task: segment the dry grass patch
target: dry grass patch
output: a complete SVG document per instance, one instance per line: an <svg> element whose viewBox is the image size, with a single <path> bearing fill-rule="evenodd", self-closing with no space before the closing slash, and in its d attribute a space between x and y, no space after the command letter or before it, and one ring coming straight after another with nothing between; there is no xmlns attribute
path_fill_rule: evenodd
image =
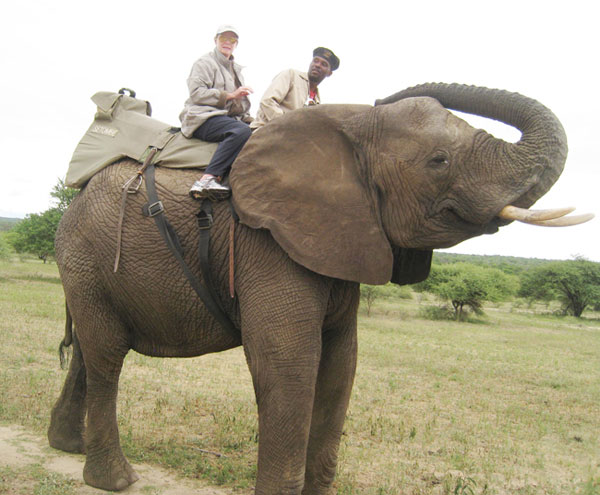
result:
<svg viewBox="0 0 600 495"><path fill-rule="evenodd" d="M511 310L509 305L496 305L479 324L419 320L419 304L428 304L427 296L417 295L410 299L377 301L369 317L360 313L358 371L340 451L337 493L348 495L495 494L600 495L600 322L598 317L579 320ZM258 433L252 385L241 348L226 352L190 359L156 359L130 353L126 359L121 382L118 413L124 450L130 459L169 467L181 474L234 488L240 493L251 493L254 480ZM59 369L57 347L63 334L64 316L62 287L56 283L56 266L31 262L0 265L0 334L0 422L17 423L42 432L47 428L50 409L59 392L66 373Z"/></svg>

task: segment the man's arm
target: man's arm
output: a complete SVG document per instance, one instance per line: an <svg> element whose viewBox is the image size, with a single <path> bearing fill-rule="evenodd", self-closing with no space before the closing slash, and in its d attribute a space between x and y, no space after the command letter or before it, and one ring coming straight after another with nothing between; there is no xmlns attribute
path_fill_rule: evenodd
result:
<svg viewBox="0 0 600 495"><path fill-rule="evenodd" d="M293 79L293 73L292 69L289 69L280 73L275 77L270 85L265 92L260 102L260 108L267 122L277 117L281 116L284 112L281 105L291 88Z"/></svg>

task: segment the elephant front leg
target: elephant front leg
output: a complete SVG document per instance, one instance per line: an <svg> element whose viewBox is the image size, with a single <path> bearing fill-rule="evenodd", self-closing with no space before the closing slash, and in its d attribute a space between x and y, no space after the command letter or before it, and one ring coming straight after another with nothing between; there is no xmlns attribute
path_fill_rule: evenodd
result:
<svg viewBox="0 0 600 495"><path fill-rule="evenodd" d="M263 342L259 344L245 342L246 355L253 379L257 400L259 420L259 438L258 469L255 495L283 494L290 495L300 495L304 484L305 464L315 384L318 368L320 336L316 326L311 339L302 338L292 330L277 343L273 343L273 331L264 329L262 333L269 335L269 343Z"/></svg>
<svg viewBox="0 0 600 495"><path fill-rule="evenodd" d="M73 353L67 376L60 395L51 412L51 420L47 435L51 447L73 453L85 453L84 439L86 408L86 371L77 337L73 333Z"/></svg>
<svg viewBox="0 0 600 495"><path fill-rule="evenodd" d="M347 317L332 327L327 327L323 335L323 346L312 415L309 443L307 451L305 484L301 495L322 495L333 493L332 487L336 471L338 450L355 374L357 358L357 337L356 310L348 311Z"/></svg>

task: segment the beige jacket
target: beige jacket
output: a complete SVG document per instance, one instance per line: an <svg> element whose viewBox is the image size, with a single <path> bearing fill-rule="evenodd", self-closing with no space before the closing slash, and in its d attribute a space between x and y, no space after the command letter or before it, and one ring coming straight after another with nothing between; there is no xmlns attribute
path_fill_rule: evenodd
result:
<svg viewBox="0 0 600 495"><path fill-rule="evenodd" d="M216 115L228 115L247 122L251 120L249 113L250 102L247 96L240 100L234 100L226 101L227 94L244 85L244 81L241 72L242 67L231 59L228 59L215 48L212 52L207 53L194 63L187 81L190 96L186 101L184 107L179 117L182 124L181 129L182 135L191 138L195 130L199 127L209 118Z"/></svg>
<svg viewBox="0 0 600 495"><path fill-rule="evenodd" d="M262 97L256 118L250 125L252 129L257 129L263 126L268 122L279 116L290 111L301 108L306 105L309 97L309 82L307 73L298 71L294 69L288 69L278 74L267 89ZM320 104L320 97L317 89L317 94L313 104Z"/></svg>

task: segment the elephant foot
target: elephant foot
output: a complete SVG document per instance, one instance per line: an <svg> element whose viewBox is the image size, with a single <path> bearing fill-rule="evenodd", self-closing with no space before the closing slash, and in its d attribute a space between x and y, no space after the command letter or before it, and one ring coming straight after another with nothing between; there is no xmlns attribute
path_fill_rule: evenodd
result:
<svg viewBox="0 0 600 495"><path fill-rule="evenodd" d="M126 459L121 455L119 459L110 461L104 461L97 460L91 464L88 458L84 467L83 474L84 481L89 485L100 489L112 491L121 491L141 479Z"/></svg>
<svg viewBox="0 0 600 495"><path fill-rule="evenodd" d="M330 482L327 486L311 483L306 483L303 490L301 495L332 495L336 493L334 488Z"/></svg>
<svg viewBox="0 0 600 495"><path fill-rule="evenodd" d="M73 428L69 422L65 421L61 421L53 414L47 434L50 447L70 453L85 454L85 442L82 428Z"/></svg>

